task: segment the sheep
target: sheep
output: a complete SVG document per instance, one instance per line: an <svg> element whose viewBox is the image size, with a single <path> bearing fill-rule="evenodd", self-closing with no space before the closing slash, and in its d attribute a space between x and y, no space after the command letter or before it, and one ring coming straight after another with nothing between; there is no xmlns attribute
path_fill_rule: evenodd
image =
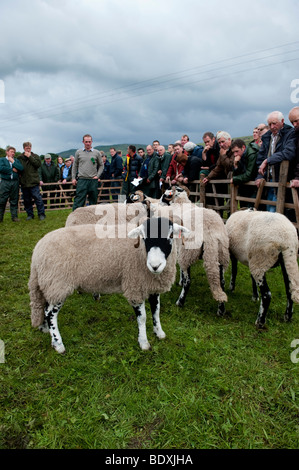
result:
<svg viewBox="0 0 299 470"><path fill-rule="evenodd" d="M161 199L161 204L168 202L169 206L161 206L154 209L155 215L166 216L173 214L180 217L183 225L191 230L192 234L188 236L187 242L179 244L178 261L181 272L181 280L182 290L179 297L175 304L183 308L191 283L190 272L190 268L198 259L203 258L205 269L212 294L215 300L218 301L218 307L217 314L222 317L225 313L225 302L227 302L227 296L224 290L224 273L229 264L229 241L225 226L221 218L215 211L197 206L188 199L188 194L184 188L176 186L165 192Z"/></svg>
<svg viewBox="0 0 299 470"><path fill-rule="evenodd" d="M299 303L299 274L297 258L298 248L298 239L295 227L284 215L277 213L255 211L251 209L234 212L227 221L226 226L229 238L229 244L232 260L232 273L230 285L231 292L235 287L235 282L237 271L237 262L239 261L243 264L248 266L253 280L254 295L255 300L258 296L255 284L259 287L261 295L260 307L255 324L258 329L265 328L266 317L271 300L271 294L266 279L266 273L270 268L281 265L285 285L287 300L287 306L285 311L284 320L290 323L293 313L293 302Z"/></svg>
<svg viewBox="0 0 299 470"><path fill-rule="evenodd" d="M154 332L159 339L166 338L160 322L160 294L170 290L175 280L176 272L176 245L178 233L188 233L188 229L164 218L151 218L146 220L140 225L129 232L126 238L103 238L98 225L69 226L47 233L35 246L32 256L30 277L28 285L30 294L31 322L33 327L39 327L42 332L50 332L52 346L59 353L63 354L65 350L59 330L57 320L58 314L66 298L79 288L84 292L114 293L122 293L133 308L137 317L139 331L138 340L141 350L148 350L150 346L146 333L146 321L145 300L149 299L153 318ZM138 237L138 242L131 240Z"/></svg>
<svg viewBox="0 0 299 470"><path fill-rule="evenodd" d="M94 205L78 208L69 214L66 220L65 226L83 225L87 224L108 223L108 225L112 225L118 223L118 222L122 224L128 222L137 223L145 216L149 215L148 204L147 202L137 202L134 204L111 203Z"/></svg>

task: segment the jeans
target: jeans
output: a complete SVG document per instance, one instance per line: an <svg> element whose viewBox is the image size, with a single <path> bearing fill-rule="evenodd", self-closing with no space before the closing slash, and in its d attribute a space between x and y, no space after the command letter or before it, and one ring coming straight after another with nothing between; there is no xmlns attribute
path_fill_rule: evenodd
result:
<svg viewBox="0 0 299 470"><path fill-rule="evenodd" d="M39 185L36 186L28 188L22 188L22 192L23 196L24 204L25 209L28 216L34 216L33 209L33 203L35 202L37 208L38 216L45 215L45 210L44 205L40 191L40 189Z"/></svg>
<svg viewBox="0 0 299 470"><path fill-rule="evenodd" d="M277 201L276 188L269 188L268 191L267 195L267 199L270 201ZM276 206L268 205L267 204L266 209L269 212L276 212Z"/></svg>

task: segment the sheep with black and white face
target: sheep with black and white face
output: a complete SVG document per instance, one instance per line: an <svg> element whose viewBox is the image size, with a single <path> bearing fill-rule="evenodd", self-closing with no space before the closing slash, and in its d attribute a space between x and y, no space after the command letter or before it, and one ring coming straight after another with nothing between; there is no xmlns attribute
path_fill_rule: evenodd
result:
<svg viewBox="0 0 299 470"><path fill-rule="evenodd" d="M114 293L122 293L136 312L139 331L138 340L141 349L146 350L150 348L146 332L146 319L145 300L149 299L153 320L154 332L159 339L166 338L160 322L160 294L170 290L176 278L177 241L176 237L189 233L188 229L165 218L151 218L129 232L126 238L103 238L98 236L97 225L86 225L65 227L49 233L38 242L33 251L29 284L32 326L50 333L52 345L57 352L64 353L65 349L58 327L57 318L65 299L77 289L85 292L105 294Z"/></svg>

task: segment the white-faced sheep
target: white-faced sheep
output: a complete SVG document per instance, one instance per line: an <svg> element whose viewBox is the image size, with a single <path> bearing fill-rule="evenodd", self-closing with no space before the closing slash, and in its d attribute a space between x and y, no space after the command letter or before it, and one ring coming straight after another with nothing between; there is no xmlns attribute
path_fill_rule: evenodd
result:
<svg viewBox="0 0 299 470"><path fill-rule="evenodd" d="M137 202L134 204L110 203L87 206L78 208L69 214L66 221L65 226L83 225L88 224L104 223L109 225L118 224L124 224L131 221L136 224L138 224L140 220L150 214L149 213L148 204L145 202Z"/></svg>
<svg viewBox="0 0 299 470"><path fill-rule="evenodd" d="M202 258L205 270L211 291L214 298L218 303L217 315L224 315L225 311L225 302L227 302L227 296L224 290L224 272L227 268L229 264L229 241L225 226L221 218L215 211L197 206L189 200L187 192L181 187L174 187L165 192L161 199L162 207L155 208L154 213L161 216L177 215L182 220L182 224L189 229L191 233L185 243L179 244L178 261L181 271L181 277L182 291L176 303L179 306L183 307L191 283L190 268L196 261Z"/></svg>
<svg viewBox="0 0 299 470"><path fill-rule="evenodd" d="M232 261L232 274L230 288L233 291L235 287L235 281L237 273L237 261L248 266L253 280L253 287L258 284L261 294L261 301L256 323L257 328L263 328L265 324L267 312L271 301L271 293L266 281L266 272L274 266L281 265L285 286L287 298L287 305L284 317L285 321L291 321L293 310L293 302L299 303L299 275L297 258L298 248L298 239L295 227L285 216L278 213L265 212L261 212L250 209L236 212L230 216L226 224L227 231L229 236L229 242ZM253 298L257 297L257 290L255 286Z"/></svg>
<svg viewBox="0 0 299 470"><path fill-rule="evenodd" d="M33 251L29 284L32 327L38 327L45 332L50 332L52 345L58 353L64 353L65 349L58 329L57 316L65 300L76 288L86 292L113 293L122 293L132 306L137 316L139 331L138 341L141 348L145 350L150 348L146 333L146 321L145 300L149 298L152 314L155 334L161 339L165 337L160 322L160 294L169 291L175 280L176 270L176 237L181 232L188 233L187 229L164 218L149 219L133 230L124 238L100 238L96 225L72 226L59 229L47 234L38 242ZM131 239L139 237L138 243Z"/></svg>

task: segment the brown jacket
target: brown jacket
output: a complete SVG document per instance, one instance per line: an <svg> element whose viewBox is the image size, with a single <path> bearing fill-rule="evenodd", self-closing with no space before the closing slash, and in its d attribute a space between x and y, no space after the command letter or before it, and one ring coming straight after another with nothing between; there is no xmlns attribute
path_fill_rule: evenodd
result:
<svg viewBox="0 0 299 470"><path fill-rule="evenodd" d="M230 172L233 171L234 156L230 148L228 150L224 156L220 154L215 167L208 175L207 177L209 180L216 179L227 179Z"/></svg>

